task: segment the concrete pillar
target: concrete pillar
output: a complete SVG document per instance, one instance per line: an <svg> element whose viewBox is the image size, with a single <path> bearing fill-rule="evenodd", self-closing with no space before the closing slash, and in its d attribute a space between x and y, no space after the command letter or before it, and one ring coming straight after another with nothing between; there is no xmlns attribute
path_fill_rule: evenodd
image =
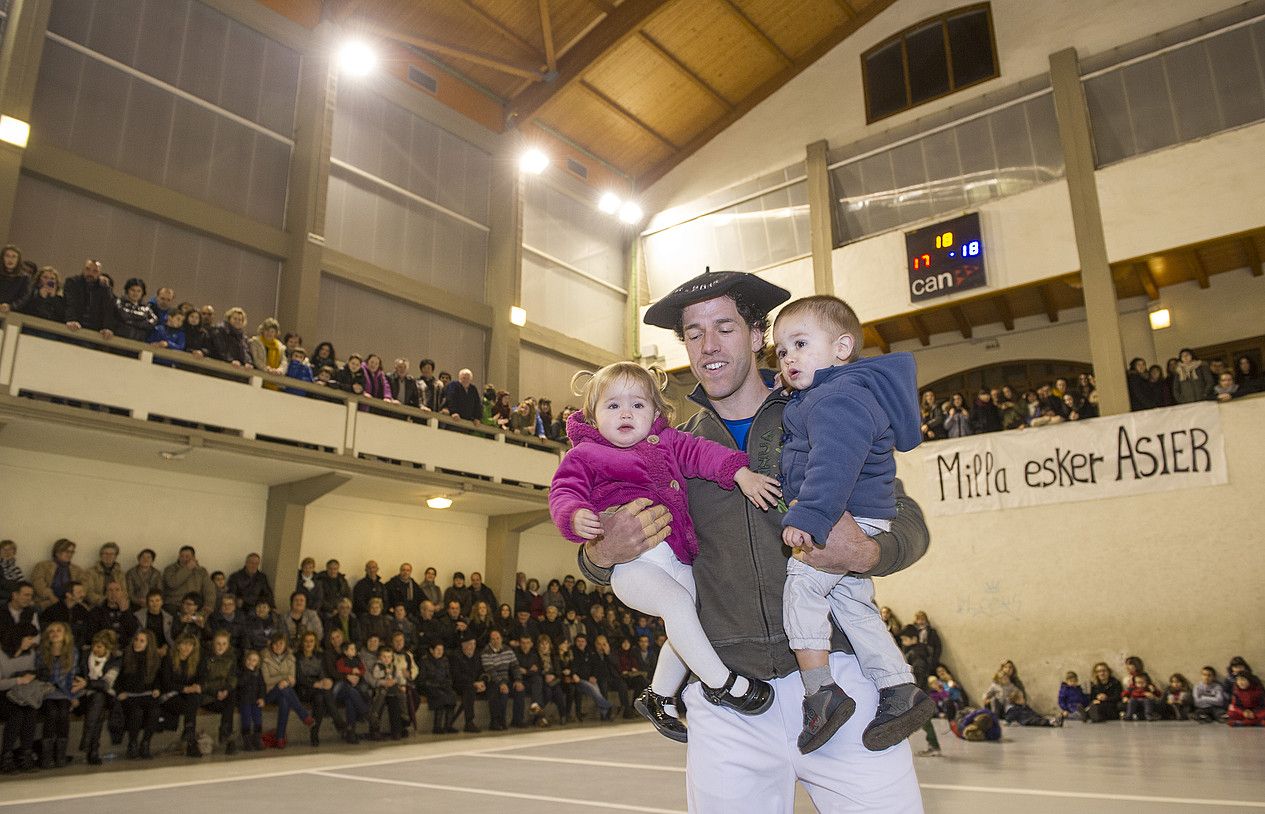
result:
<svg viewBox="0 0 1265 814"><path fill-rule="evenodd" d="M296 111L295 143L292 151L286 212L287 254L282 266L278 295L278 319L286 330L293 329L312 343L316 337L323 242L314 242L310 236L323 237L324 231L334 107L338 80L333 58L333 24L327 21L316 27L301 63Z"/></svg>
<svg viewBox="0 0 1265 814"><path fill-rule="evenodd" d="M52 0L11 0L3 38L0 42L0 113L29 123ZM24 150L8 143L0 143L0 234L10 234Z"/></svg>
<svg viewBox="0 0 1265 814"><path fill-rule="evenodd" d="M491 383L512 393L520 391L519 366L521 339L519 328L510 322L511 306L521 306L522 234L522 187L524 182L507 139L507 146L494 161L489 218L489 239L486 281L487 302L492 310L492 321L488 339L486 380L475 384Z"/></svg>
<svg viewBox="0 0 1265 814"><path fill-rule="evenodd" d="M1125 370L1125 358L1120 334L1118 305L1106 247L1096 183L1092 138L1075 49L1069 48L1050 55L1050 71L1060 139L1065 161L1065 170L1080 266L1092 361L1103 415L1124 413L1130 410Z"/></svg>
<svg viewBox="0 0 1265 814"><path fill-rule="evenodd" d="M810 235L814 281L814 294L835 295L835 288L832 270L833 232L833 206L828 167L828 143L824 140L807 145L806 168L810 226Z"/></svg>
<svg viewBox="0 0 1265 814"><path fill-rule="evenodd" d="M504 603L514 604L515 577L518 569L521 532L550 521L550 513L546 510L514 514L489 516L486 536L486 563L484 580Z"/></svg>
<svg viewBox="0 0 1265 814"><path fill-rule="evenodd" d="M261 567L271 580L279 603L290 593L294 576L300 565L306 509L309 504L340 487L351 479L348 475L331 472L303 480L271 486L268 493Z"/></svg>

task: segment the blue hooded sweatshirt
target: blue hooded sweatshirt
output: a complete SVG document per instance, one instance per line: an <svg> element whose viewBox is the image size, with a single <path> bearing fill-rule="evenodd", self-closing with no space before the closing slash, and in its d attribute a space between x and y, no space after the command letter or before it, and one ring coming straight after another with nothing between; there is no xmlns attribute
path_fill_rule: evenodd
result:
<svg viewBox="0 0 1265 814"><path fill-rule="evenodd" d="M894 353L876 357L859 359L848 364L817 370L809 388L793 393L783 413L784 438L780 467L784 500L791 505L782 523L810 533L817 544L824 544L830 531L846 510L858 518L889 519L896 517L894 485L896 470L893 449L909 451L921 441L921 420L917 400L916 366L911 353Z"/></svg>

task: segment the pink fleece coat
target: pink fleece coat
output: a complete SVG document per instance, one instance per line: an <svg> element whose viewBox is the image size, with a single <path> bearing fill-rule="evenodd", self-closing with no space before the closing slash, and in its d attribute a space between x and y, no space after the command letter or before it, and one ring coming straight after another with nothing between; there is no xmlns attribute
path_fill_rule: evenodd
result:
<svg viewBox="0 0 1265 814"><path fill-rule="evenodd" d="M687 478L706 478L729 490L734 489L734 475L748 463L747 455L714 442L675 430L661 417L655 421L647 438L630 448L615 447L577 412L568 418L567 433L574 447L566 455L553 478L550 493L551 516L564 537L578 543L586 542L573 531L571 520L576 511L586 508L596 513L644 497L665 506L671 514L671 533L667 541L681 562L691 564L698 554L697 538L689 513L685 490Z"/></svg>

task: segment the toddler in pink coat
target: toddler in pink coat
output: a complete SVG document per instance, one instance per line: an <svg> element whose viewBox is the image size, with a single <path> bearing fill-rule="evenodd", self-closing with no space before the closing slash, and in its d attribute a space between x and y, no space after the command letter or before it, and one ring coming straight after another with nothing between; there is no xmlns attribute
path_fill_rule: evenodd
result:
<svg viewBox="0 0 1265 814"><path fill-rule="evenodd" d="M677 717L667 712L690 670L701 679L708 700L748 714L760 714L772 703L772 688L766 681L735 675L723 664L707 638L697 617L695 587L690 566L698 553L697 540L688 511L685 489L687 478L706 478L729 490L737 485L754 505L766 510L776 505L781 493L776 480L750 470L746 454L669 427L670 410L655 375L633 362L619 362L595 372L583 390L583 410L570 415L567 431L574 448L565 456L552 481L550 500L551 516L563 535L578 544L602 534L601 511L644 497L664 506L672 513L669 538L633 561L615 566L611 586L622 602L641 612L663 618L669 638L660 655L651 686L637 699L636 708L670 739L686 741L686 730Z"/></svg>

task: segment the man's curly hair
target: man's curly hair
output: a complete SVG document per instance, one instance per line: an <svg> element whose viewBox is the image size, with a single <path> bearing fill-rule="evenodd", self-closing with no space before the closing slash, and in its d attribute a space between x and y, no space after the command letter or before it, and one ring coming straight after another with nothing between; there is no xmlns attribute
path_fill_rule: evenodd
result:
<svg viewBox="0 0 1265 814"><path fill-rule="evenodd" d="M766 334L769 326L768 313L761 307L753 303L736 290L731 290L720 296L727 297L734 301L738 314L751 329L759 332L763 338ZM683 320L684 306L677 315L674 328L674 332L680 341L684 341Z"/></svg>

